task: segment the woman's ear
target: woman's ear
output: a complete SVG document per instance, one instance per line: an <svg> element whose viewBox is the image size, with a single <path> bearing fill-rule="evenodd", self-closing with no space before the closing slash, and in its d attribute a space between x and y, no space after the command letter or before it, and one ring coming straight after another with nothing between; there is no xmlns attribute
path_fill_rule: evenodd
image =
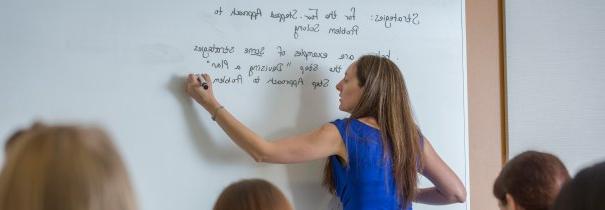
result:
<svg viewBox="0 0 605 210"><path fill-rule="evenodd" d="M507 203L506 208L508 210L523 210L523 208L518 205L512 196L508 192L506 195L506 199Z"/></svg>

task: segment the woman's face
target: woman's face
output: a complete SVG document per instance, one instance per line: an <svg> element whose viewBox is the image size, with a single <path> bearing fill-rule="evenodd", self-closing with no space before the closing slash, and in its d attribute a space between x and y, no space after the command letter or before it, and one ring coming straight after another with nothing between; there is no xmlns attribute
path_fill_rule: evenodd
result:
<svg viewBox="0 0 605 210"><path fill-rule="evenodd" d="M362 94L363 88L359 86L359 82L357 76L357 67L356 63L352 63L348 68L345 73L345 77L336 85L336 88L339 92L340 101L339 110L346 112L351 113L355 107L359 102Z"/></svg>

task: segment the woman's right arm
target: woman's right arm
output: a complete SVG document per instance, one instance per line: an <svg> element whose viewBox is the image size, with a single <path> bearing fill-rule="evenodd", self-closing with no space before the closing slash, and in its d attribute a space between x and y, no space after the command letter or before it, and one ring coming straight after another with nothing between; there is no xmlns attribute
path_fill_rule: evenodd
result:
<svg viewBox="0 0 605 210"><path fill-rule="evenodd" d="M251 130L220 105L213 95L211 78L206 74L202 75L203 79L208 85L208 89L202 89L198 80L199 76L190 74L187 80L187 93L197 102L205 108L215 119L218 124L233 141L244 150L258 162L283 163L294 163L323 158L333 155L338 155L346 159L346 150L338 130L335 125L328 123L317 129L303 134L287 137L271 141L268 141Z"/></svg>

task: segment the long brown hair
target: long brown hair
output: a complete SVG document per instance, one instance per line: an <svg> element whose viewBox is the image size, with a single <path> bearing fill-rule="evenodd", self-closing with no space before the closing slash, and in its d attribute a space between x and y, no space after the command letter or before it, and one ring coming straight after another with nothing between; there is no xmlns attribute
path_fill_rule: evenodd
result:
<svg viewBox="0 0 605 210"><path fill-rule="evenodd" d="M551 208L563 184L569 180L570 176L566 168L559 158L551 154L534 151L526 151L516 156L505 165L499 175L494 182L493 191L494 196L503 204L507 204L506 194L510 194L518 205L527 210L547 210Z"/></svg>
<svg viewBox="0 0 605 210"><path fill-rule="evenodd" d="M45 126L37 124L32 129L22 131L10 138L10 146L7 145L6 161L0 176L0 209L23 210L102 210L109 209L136 210L135 198L129 181L127 172L120 156L107 135L99 129L70 126Z"/></svg>
<svg viewBox="0 0 605 210"><path fill-rule="evenodd" d="M269 182L261 179L245 179L232 184L223 190L216 202L212 210L230 210L234 209L243 210L292 210L291 204L289 202L278 188Z"/></svg>
<svg viewBox="0 0 605 210"><path fill-rule="evenodd" d="M420 141L420 134L414 119L410 102L403 75L397 66L390 60L380 56L366 55L359 58L355 64L357 68L357 78L359 82L359 86L364 88L360 101L353 110L350 117L353 118L372 117L377 120L382 133L381 138L383 145L385 158L392 158L392 172L397 188L397 192L404 207L415 198L418 179L417 173L422 167ZM330 159L328 159L324 171L324 178L323 182L330 192L335 192Z"/></svg>

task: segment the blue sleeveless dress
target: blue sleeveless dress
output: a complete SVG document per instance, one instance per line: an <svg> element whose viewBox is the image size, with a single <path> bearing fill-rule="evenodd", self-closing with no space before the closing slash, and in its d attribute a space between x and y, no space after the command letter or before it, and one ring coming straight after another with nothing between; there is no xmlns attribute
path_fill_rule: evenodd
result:
<svg viewBox="0 0 605 210"><path fill-rule="evenodd" d="M397 195L397 190L392 173L392 162L391 158L383 159L383 148L380 130L369 126L356 119L348 118L331 122L337 127L348 151L348 165L344 165L336 155L330 156L336 194L340 200L344 210L402 210L407 205L402 205ZM412 204L407 202L408 210L412 210Z"/></svg>

